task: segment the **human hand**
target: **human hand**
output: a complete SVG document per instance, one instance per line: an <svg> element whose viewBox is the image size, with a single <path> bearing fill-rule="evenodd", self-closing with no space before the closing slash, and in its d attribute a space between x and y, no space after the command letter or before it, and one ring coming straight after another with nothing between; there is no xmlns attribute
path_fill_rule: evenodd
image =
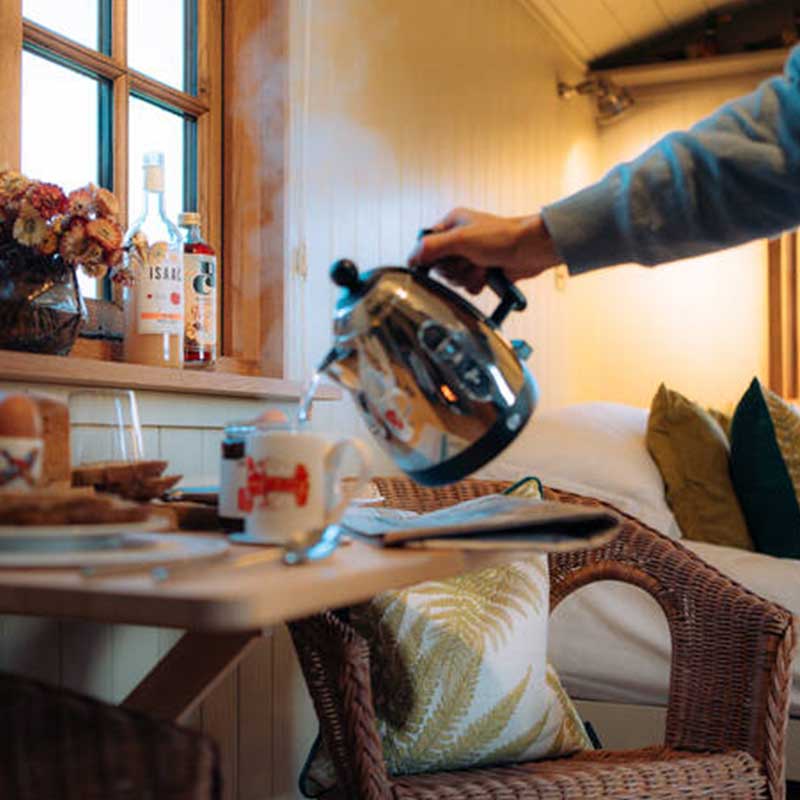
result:
<svg viewBox="0 0 800 800"><path fill-rule="evenodd" d="M435 270L453 284L465 287L471 293L478 294L485 284L487 268L500 266L511 282L531 277L560 262L551 238L540 216L536 215L514 218L497 216L464 208L459 208L452 211L425 236L420 239L409 257L409 266L435 265Z"/></svg>

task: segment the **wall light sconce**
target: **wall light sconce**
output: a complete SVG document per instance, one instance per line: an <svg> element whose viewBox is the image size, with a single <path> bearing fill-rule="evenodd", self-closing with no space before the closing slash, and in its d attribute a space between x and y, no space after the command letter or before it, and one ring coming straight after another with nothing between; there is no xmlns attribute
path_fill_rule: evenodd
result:
<svg viewBox="0 0 800 800"><path fill-rule="evenodd" d="M560 81L557 86L559 98L568 99L580 95L594 96L596 105L596 119L601 125L616 121L634 105L634 99L626 88L616 85L611 80L601 77L591 77L573 86Z"/></svg>

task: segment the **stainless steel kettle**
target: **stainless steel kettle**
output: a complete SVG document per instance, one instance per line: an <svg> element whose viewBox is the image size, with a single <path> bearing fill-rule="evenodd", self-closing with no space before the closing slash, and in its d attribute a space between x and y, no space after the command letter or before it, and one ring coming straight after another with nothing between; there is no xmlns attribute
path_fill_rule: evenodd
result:
<svg viewBox="0 0 800 800"><path fill-rule="evenodd" d="M471 474L499 454L522 429L535 408L538 394L535 382L522 362L532 351L524 341L509 342L498 329L510 311L525 309L526 299L499 269L488 270L488 284L500 296L500 303L489 318L444 284L430 278L426 271L387 266L360 275L355 263L341 259L331 267L331 278L342 290L334 318L334 345L318 368L349 391L369 428L397 465L418 483L429 486L451 483Z"/></svg>

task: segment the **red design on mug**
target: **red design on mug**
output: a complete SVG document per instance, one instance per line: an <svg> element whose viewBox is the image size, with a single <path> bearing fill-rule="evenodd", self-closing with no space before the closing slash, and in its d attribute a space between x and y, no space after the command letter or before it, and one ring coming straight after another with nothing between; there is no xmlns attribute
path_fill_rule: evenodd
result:
<svg viewBox="0 0 800 800"><path fill-rule="evenodd" d="M404 430L405 426L404 422L397 410L393 409L389 409L385 414L385 418L393 428L400 430Z"/></svg>
<svg viewBox="0 0 800 800"><path fill-rule="evenodd" d="M270 475L266 470L267 460L256 463L250 456L246 460L247 476L245 488L239 490L238 501L239 509L247 513L252 511L255 498L260 497L264 498L264 505L269 505L269 494L280 493L293 495L297 506L303 507L307 504L310 492L310 483L308 470L304 464L296 465L293 475L289 476Z"/></svg>

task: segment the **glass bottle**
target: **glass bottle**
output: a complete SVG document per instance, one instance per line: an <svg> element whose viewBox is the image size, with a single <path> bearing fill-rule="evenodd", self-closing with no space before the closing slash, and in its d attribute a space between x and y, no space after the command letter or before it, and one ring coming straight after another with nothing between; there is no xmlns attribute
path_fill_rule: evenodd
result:
<svg viewBox="0 0 800 800"><path fill-rule="evenodd" d="M162 153L146 153L143 160L144 186L144 210L126 234L124 244L128 266L133 276L133 285L124 292L125 328L124 351L126 361L160 366L181 367L183 362L184 292L182 273L182 240L178 227L167 218L164 207L164 157Z"/></svg>
<svg viewBox="0 0 800 800"><path fill-rule="evenodd" d="M183 247L183 260L185 307L184 366L210 366L215 363L217 354L217 272L215 250L201 238L200 215L195 212L185 212L179 216L179 224L186 232Z"/></svg>

